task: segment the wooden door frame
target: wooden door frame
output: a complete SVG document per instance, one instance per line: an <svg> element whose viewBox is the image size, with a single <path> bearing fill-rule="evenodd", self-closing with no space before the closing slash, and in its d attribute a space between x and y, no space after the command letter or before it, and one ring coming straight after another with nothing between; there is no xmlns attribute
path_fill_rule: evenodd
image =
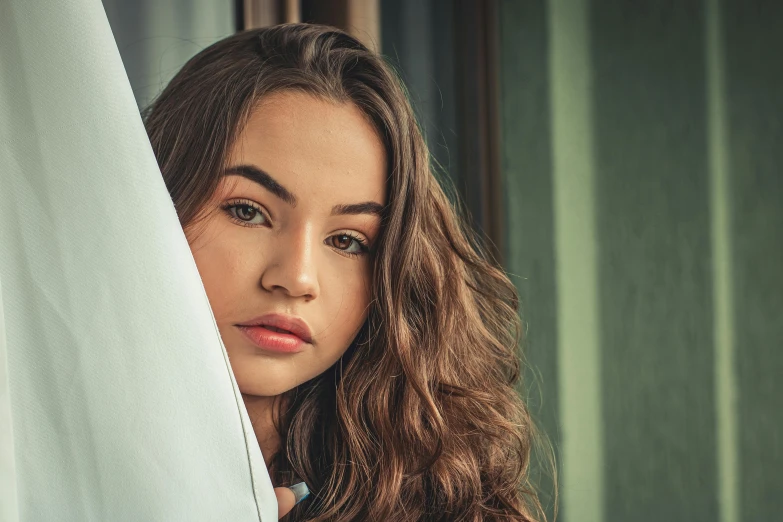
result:
<svg viewBox="0 0 783 522"><path fill-rule="evenodd" d="M235 0L236 25L239 30L270 26L282 23L312 22L335 26L355 36L371 49L380 50L380 0Z"/></svg>
<svg viewBox="0 0 783 522"><path fill-rule="evenodd" d="M506 248L505 204L503 193L501 154L501 130L499 114L500 79L499 74L499 8L497 0L456 0L455 5L454 21L455 27L455 64L459 145L460 185L461 195L472 217L474 226L481 230L489 240L490 252L502 265Z"/></svg>

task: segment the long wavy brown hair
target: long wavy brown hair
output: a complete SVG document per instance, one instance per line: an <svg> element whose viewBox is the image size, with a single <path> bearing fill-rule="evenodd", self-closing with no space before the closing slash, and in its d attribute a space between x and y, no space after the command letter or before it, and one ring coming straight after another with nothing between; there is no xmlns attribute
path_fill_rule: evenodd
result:
<svg viewBox="0 0 783 522"><path fill-rule="evenodd" d="M374 263L373 299L365 326L341 360L327 372L285 394L277 421L282 443L270 469L276 486L304 480L314 494L289 515L294 520L341 521L528 521L543 518L537 497L527 478L533 431L531 418L516 388L520 376L518 298L514 287L459 217L431 170L428 152L402 85L383 59L343 32L324 26L292 24L238 33L207 48L189 61L145 113L146 127L160 167L183 226L189 226L216 189L231 146L258 101L267 94L283 90L301 91L333 101L354 103L372 120L385 146L389 167L387 183L389 197Z"/></svg>

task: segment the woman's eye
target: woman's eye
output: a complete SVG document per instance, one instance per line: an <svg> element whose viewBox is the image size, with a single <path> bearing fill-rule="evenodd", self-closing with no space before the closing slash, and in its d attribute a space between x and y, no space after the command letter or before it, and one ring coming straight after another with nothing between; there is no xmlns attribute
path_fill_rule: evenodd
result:
<svg viewBox="0 0 783 522"><path fill-rule="evenodd" d="M265 223L266 219L260 210L248 204L231 204L227 209L231 216L238 220L248 224L259 225Z"/></svg>
<svg viewBox="0 0 783 522"><path fill-rule="evenodd" d="M347 234L338 234L329 238L329 245L348 254L361 254L367 251L367 247L359 239Z"/></svg>

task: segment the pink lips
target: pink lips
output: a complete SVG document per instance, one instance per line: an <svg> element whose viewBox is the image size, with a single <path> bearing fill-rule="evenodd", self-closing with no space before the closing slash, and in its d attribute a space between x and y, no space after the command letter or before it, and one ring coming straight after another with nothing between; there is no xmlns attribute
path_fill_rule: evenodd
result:
<svg viewBox="0 0 783 522"><path fill-rule="evenodd" d="M279 353L296 353L302 351L307 345L312 343L312 338L310 330L306 323L297 317L280 314L268 314L247 322L236 325L244 335L262 350Z"/></svg>

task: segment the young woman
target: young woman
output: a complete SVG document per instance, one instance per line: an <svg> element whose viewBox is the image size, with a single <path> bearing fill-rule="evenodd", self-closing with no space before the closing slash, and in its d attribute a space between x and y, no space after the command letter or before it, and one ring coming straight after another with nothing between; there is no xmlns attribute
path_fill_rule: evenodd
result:
<svg viewBox="0 0 783 522"><path fill-rule="evenodd" d="M540 516L538 500L526 481L532 422L514 387L519 377L517 300L515 290L500 268L481 254L470 234L463 228L430 168L427 150L402 87L381 58L344 33L329 27L296 24L240 33L210 46L187 63L144 115L150 140L187 236L236 377L274 484L283 486L305 481L313 494L291 512L294 520L375 521L535 520Z"/></svg>

